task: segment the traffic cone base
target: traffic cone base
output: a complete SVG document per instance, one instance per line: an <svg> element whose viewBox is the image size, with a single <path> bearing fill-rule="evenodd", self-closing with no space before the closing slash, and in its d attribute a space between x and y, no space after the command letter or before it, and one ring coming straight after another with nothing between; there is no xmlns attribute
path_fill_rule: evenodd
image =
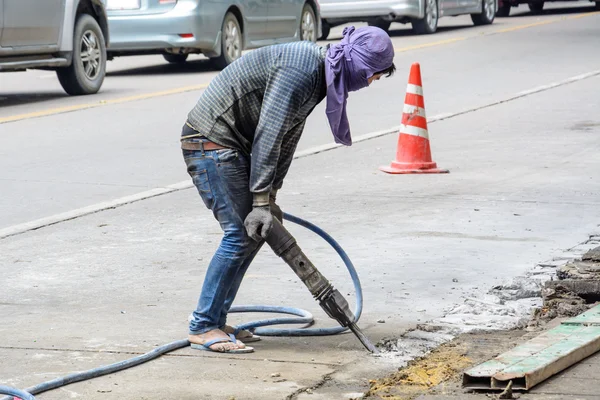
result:
<svg viewBox="0 0 600 400"><path fill-rule="evenodd" d="M405 163L397 162L393 161L390 166L384 166L380 167L381 171L392 174L416 174L449 173L449 170L437 168L437 164L435 162L414 164L415 163Z"/></svg>
<svg viewBox="0 0 600 400"><path fill-rule="evenodd" d="M438 168L436 163L432 160L429 139L422 86L420 67L417 62L411 66L402 117L402 123L400 129L395 160L391 162L391 166L384 166L379 168L381 171L392 174L448 173L448 170Z"/></svg>

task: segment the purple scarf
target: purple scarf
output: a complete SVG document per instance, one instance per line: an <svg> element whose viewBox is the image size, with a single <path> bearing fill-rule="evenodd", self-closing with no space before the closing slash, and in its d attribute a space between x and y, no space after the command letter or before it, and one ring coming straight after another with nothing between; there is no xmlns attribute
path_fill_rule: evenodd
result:
<svg viewBox="0 0 600 400"><path fill-rule="evenodd" d="M372 27L365 27L357 29L352 26L343 29L343 39L339 44L333 45L328 49L325 62L325 69L327 89L327 101L326 112L329 123L336 142L350 146L352 142L350 130L346 112L346 105L348 92L355 91L368 86L368 81L374 74L382 71L392 66L394 55L394 49L389 35L380 28Z"/></svg>

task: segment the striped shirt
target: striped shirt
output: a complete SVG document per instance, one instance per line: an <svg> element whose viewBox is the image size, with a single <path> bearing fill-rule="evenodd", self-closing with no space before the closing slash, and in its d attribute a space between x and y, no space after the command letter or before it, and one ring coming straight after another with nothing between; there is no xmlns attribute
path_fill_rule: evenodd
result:
<svg viewBox="0 0 600 400"><path fill-rule="evenodd" d="M325 98L326 90L324 64L326 49L310 42L296 42L257 49L238 59L214 78L188 116L188 124L201 135L220 145L238 150L251 157L251 166L249 188L252 193L267 193L274 189L280 189L289 168L308 115Z"/></svg>

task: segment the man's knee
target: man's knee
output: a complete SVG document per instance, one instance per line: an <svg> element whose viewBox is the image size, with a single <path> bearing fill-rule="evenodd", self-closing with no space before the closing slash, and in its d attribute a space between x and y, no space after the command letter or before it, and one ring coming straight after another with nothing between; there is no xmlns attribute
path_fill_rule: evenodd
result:
<svg viewBox="0 0 600 400"><path fill-rule="evenodd" d="M242 224L241 226L231 227L232 229L225 230L221 247L230 257L239 257L244 258L253 253L260 243L255 241L247 235L245 228Z"/></svg>

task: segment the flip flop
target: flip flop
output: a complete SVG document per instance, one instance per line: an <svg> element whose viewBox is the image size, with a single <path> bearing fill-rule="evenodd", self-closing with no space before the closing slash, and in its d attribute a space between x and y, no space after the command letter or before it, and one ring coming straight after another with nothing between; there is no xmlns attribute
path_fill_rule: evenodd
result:
<svg viewBox="0 0 600 400"><path fill-rule="evenodd" d="M209 341L204 344L197 344L191 343L191 348L195 349L213 352L217 353L238 354L243 354L250 353L254 352L254 348L248 346L244 348L234 349L221 351L219 350L212 349L209 347L215 344L220 343L230 342L234 344L238 342L233 334L229 334L229 338L220 338L214 339Z"/></svg>
<svg viewBox="0 0 600 400"><path fill-rule="evenodd" d="M247 343L257 342L263 339L259 336L254 334L250 331L248 330L241 330L235 329L235 328L228 325L225 326L232 328L230 329L234 329L234 333L237 340L241 340L242 342ZM188 322L190 322L194 319L193 314L188 315ZM231 334L226 332L224 332L229 335ZM224 331L222 327L220 329Z"/></svg>

